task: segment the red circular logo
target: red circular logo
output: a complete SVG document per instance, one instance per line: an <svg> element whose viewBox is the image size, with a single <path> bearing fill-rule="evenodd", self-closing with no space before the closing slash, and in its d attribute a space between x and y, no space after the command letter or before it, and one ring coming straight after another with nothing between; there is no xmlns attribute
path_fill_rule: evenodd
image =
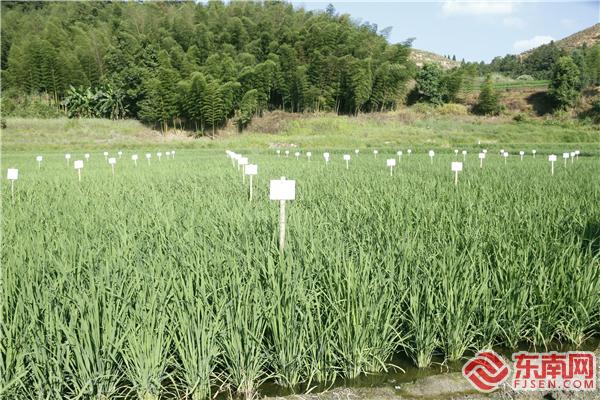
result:
<svg viewBox="0 0 600 400"><path fill-rule="evenodd" d="M494 390L508 378L509 372L508 366L498 354L492 351L484 351L478 353L464 365L462 371L465 378L478 390L482 392L490 392Z"/></svg>

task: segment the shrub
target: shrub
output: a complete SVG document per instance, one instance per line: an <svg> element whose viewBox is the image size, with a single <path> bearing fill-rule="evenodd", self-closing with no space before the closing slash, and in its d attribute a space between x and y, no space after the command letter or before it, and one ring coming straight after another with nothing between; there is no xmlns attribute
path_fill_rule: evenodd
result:
<svg viewBox="0 0 600 400"><path fill-rule="evenodd" d="M454 103L447 103L449 104L444 104L436 108L436 110L439 114L444 115L467 115L468 113L468 109L465 105Z"/></svg>

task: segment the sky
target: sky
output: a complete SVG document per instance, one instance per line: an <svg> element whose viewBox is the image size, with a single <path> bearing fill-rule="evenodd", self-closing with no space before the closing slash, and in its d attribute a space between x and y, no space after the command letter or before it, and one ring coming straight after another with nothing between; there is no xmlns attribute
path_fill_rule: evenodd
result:
<svg viewBox="0 0 600 400"><path fill-rule="evenodd" d="M295 7L302 7L308 10L325 10L329 3L333 4L337 13L348 13L356 20L378 24L379 31L389 26L393 27L388 41L394 43L401 42L409 38L414 38L413 47L419 49L430 51L443 55L456 55L458 60L490 62L495 56L518 53L551 41L557 40L600 22L600 0L590 1L511 1L501 0L493 1L483 0L461 1L454 0L438 1L416 1L388 0L370 1L346 0L342 2L331 1L291 0Z"/></svg>

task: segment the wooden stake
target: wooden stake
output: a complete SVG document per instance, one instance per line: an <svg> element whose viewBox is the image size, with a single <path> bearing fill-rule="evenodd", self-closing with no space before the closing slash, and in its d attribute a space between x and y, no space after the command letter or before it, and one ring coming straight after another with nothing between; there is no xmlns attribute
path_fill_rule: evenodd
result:
<svg viewBox="0 0 600 400"><path fill-rule="evenodd" d="M250 185L249 200L252 201L253 193L253 182L252 175L250 175Z"/></svg>
<svg viewBox="0 0 600 400"><path fill-rule="evenodd" d="M285 200L280 200L280 216L279 223L280 227L279 238L279 249L282 254L284 250L285 236L285 228L286 230L285 224Z"/></svg>

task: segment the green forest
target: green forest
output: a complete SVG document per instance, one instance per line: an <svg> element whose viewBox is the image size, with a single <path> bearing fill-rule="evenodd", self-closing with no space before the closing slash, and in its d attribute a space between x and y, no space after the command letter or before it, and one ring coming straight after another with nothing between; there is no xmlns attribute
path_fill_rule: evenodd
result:
<svg viewBox="0 0 600 400"><path fill-rule="evenodd" d="M436 105L457 101L457 94L469 79L498 71L509 77L556 80L550 87L558 105L572 107L581 91L588 85L600 83L600 45L579 49L569 54L553 45L541 46L524 59L512 55L494 59L491 64L464 63L449 72L435 65L426 65L421 70L410 60L411 40L396 45L387 41L391 28L380 29L376 24L354 20L350 15L337 13L332 5L321 11L307 11L284 2L148 2L6 2L2 3L2 40L1 71L3 116L95 118L133 118L165 131L172 127L213 135L230 120L242 131L253 117L269 110L283 110L289 112L328 112L347 114L392 110L407 100L428 102ZM497 104L472 109L500 111ZM482 102L499 98L487 88L488 95Z"/></svg>
<svg viewBox="0 0 600 400"><path fill-rule="evenodd" d="M291 112L326 111L349 113L388 110L394 106L407 80L413 75L414 65L407 60L411 49L405 44L388 44L385 37L377 33L377 26L366 23L358 25L347 15L337 15L332 6L322 12L309 12L281 2L179 3L106 3L96 2L18 3L2 2L2 77L4 97L45 93L50 102L64 105L70 116L120 118L135 118L165 127L180 124L200 130L213 130L232 117L242 127L256 114L268 109L283 109Z"/></svg>

